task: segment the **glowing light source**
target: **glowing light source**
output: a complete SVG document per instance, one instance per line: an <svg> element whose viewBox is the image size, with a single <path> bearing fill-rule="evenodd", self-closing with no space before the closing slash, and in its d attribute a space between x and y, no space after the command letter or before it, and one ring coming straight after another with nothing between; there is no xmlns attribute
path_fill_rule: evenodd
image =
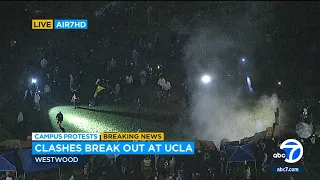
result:
<svg viewBox="0 0 320 180"><path fill-rule="evenodd" d="M282 85L282 82L280 81L277 82L278 85Z"/></svg>
<svg viewBox="0 0 320 180"><path fill-rule="evenodd" d="M212 79L211 78L209 75L206 75L202 76L202 77L201 81L206 84L210 83Z"/></svg>
<svg viewBox="0 0 320 180"><path fill-rule="evenodd" d="M34 84L37 83L37 79L34 78L33 77L31 81L33 85Z"/></svg>
<svg viewBox="0 0 320 180"><path fill-rule="evenodd" d="M244 62L247 60L244 58L242 58L241 61Z"/></svg>

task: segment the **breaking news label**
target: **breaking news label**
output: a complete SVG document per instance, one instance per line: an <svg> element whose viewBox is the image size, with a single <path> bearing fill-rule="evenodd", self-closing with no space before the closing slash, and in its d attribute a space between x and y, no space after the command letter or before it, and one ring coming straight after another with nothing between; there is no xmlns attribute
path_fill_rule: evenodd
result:
<svg viewBox="0 0 320 180"><path fill-rule="evenodd" d="M168 142L164 141L164 132L143 132L131 133L133 132L123 133L107 132L105 133L32 133L32 150L33 162L39 164L47 163L52 164L75 164L82 163L82 156L85 155L194 155L195 151L195 144L193 141L173 142Z"/></svg>

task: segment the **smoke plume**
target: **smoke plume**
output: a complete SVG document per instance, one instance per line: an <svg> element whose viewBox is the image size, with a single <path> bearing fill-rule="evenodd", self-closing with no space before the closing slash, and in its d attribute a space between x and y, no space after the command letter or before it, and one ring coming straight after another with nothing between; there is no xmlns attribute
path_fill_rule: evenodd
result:
<svg viewBox="0 0 320 180"><path fill-rule="evenodd" d="M188 78L188 83L192 96L192 104L190 118L192 129L196 137L200 139L211 140L218 144L225 138L231 141L253 136L257 132L264 131L267 127L271 127L274 121L274 111L279 105L279 101L277 95L268 96L266 95L254 99L247 94L244 84L246 80L245 76L241 76L241 72L236 67L240 57L232 52L242 52L244 56L251 57L255 43L242 41L247 36L255 37L256 41L261 40L262 35L257 30L255 22L251 22L246 15L239 16L235 15L234 26L228 27L219 27L218 24L228 20L218 16L207 21L202 21L194 31L189 40L184 47L184 63ZM203 84L200 77L204 74L208 74L213 77L211 84ZM253 62L249 68L254 68ZM231 77L227 74L233 72ZM256 78L253 75L252 79ZM240 34L235 32L242 32Z"/></svg>

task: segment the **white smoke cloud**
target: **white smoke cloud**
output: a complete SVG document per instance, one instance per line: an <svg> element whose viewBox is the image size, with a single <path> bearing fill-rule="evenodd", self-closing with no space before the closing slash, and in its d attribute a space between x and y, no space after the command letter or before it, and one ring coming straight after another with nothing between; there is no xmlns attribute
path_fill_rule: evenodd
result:
<svg viewBox="0 0 320 180"><path fill-rule="evenodd" d="M226 138L230 140L239 140L243 138L252 136L257 132L263 131L268 127L272 126L274 119L274 111L277 107L281 108L279 102L277 95L267 96L263 96L255 100L249 96L244 96L244 87L239 84L226 80L226 69L230 69L230 58L234 58L234 62L238 60L231 53L236 49L246 48L245 52L247 57L251 55L253 47L239 40L240 39L246 39L243 37L236 38L229 32L236 31L240 31L244 29L251 28L250 32L243 32L243 36L248 35L256 37L262 37L259 33L255 31L255 24L250 24L247 16L239 19L237 21L247 22L242 24L246 27L242 27L236 22L238 26L236 30L232 29L217 27L218 21L223 22L222 17L217 17L219 20L212 19L194 31L190 38L189 42L184 46L184 64L187 71L189 87L192 87L192 104L191 113L192 129L196 137L201 139L212 140L218 145L222 139ZM214 77L209 88L201 85L200 76L205 73L209 73ZM238 74L236 68L233 68L234 74ZM242 79L245 83L245 78Z"/></svg>

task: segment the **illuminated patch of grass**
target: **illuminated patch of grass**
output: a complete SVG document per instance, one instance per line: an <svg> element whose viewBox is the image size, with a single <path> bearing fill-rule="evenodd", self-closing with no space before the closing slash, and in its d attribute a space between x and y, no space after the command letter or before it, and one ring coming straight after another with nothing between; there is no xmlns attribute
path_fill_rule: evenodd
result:
<svg viewBox="0 0 320 180"><path fill-rule="evenodd" d="M129 132L134 132L140 129L143 131L160 131L169 134L171 129L172 129L172 125L162 122L157 122L154 120L137 118L125 116L104 112L97 112L84 109L74 109L73 106L59 106L49 109L49 116L52 124L53 124L55 131L59 132L60 130L56 122L56 115L60 110L64 116L63 126L67 132L112 132L116 131ZM135 109L125 108L127 107L122 108L102 107L96 107L95 110L105 110L115 112L125 112L134 113Z"/></svg>

